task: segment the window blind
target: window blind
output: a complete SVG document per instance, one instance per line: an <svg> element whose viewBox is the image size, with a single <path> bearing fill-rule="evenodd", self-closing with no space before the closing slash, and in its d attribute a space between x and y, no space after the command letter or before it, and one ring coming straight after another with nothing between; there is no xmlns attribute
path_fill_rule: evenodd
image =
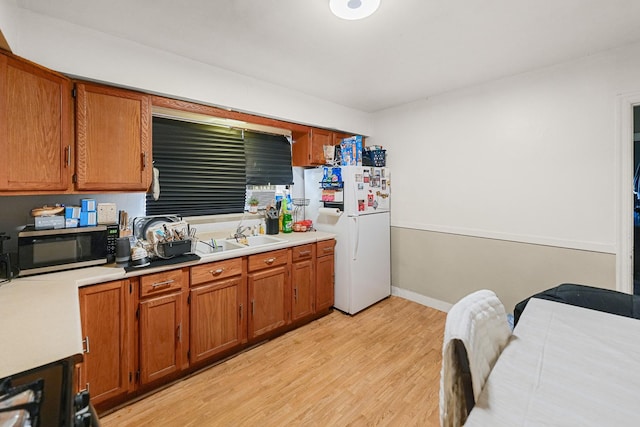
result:
<svg viewBox="0 0 640 427"><path fill-rule="evenodd" d="M288 185L293 184L293 180L291 154L291 144L285 136L279 135L271 135L249 131L245 131L246 183L248 185Z"/></svg>
<svg viewBox="0 0 640 427"><path fill-rule="evenodd" d="M154 167L159 170L160 196L157 202L150 193L146 198L146 215L161 215L176 214L182 216L192 216L237 213L244 211L247 185L293 185L291 161L291 145L287 138L282 136L209 125L163 117L153 117L153 151Z"/></svg>
<svg viewBox="0 0 640 427"><path fill-rule="evenodd" d="M200 124L164 118L153 117L153 153L154 167L159 170L160 180L160 197L156 202L150 193L146 199L146 215L177 214L183 216L194 216L242 212L244 208L246 178L245 167L245 154L242 130Z"/></svg>

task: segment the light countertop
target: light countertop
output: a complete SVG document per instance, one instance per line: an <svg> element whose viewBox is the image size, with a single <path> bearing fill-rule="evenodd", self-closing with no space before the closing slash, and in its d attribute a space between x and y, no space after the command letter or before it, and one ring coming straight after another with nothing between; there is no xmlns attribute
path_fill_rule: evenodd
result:
<svg viewBox="0 0 640 427"><path fill-rule="evenodd" d="M316 232L282 234L276 235L285 241L262 246L245 248L202 255L201 260L159 267L145 268L131 272L127 272L114 264L71 270L16 279L0 286L0 316L3 326L0 330L0 379L11 375L77 354L82 353L82 335L80 319L78 288L84 286L193 265L233 258L335 238L334 234L316 231ZM198 237L203 240L221 237L213 233L199 233Z"/></svg>

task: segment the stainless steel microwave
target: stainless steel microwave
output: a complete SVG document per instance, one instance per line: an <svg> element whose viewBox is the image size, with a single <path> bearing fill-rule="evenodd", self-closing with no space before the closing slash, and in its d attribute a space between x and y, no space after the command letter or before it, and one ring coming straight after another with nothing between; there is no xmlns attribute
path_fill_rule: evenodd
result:
<svg viewBox="0 0 640 427"><path fill-rule="evenodd" d="M28 226L18 233L18 256L19 276L24 276L103 264L107 263L107 227L102 225L91 227L69 228L60 229L40 230Z"/></svg>

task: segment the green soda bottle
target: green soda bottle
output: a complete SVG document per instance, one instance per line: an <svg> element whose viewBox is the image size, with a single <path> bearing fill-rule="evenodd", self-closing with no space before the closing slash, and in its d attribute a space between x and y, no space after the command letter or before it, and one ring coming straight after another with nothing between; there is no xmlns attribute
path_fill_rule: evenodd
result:
<svg viewBox="0 0 640 427"><path fill-rule="evenodd" d="M287 199L283 197L282 204L282 209L283 213L282 222L282 231L285 233L291 233L293 230L293 223L291 213L289 209L288 210Z"/></svg>

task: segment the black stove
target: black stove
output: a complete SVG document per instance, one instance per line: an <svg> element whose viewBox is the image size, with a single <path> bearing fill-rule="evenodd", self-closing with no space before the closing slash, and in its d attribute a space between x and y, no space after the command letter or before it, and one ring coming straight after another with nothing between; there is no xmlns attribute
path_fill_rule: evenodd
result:
<svg viewBox="0 0 640 427"><path fill-rule="evenodd" d="M90 397L88 391L75 392L74 388L75 380L75 365L82 360L81 355L76 355L13 375L0 380L0 402L13 396L25 389L33 390L33 400L27 405L16 401L15 410L25 410L29 414L21 425L40 427L94 427L99 426L99 421L95 411L89 401ZM11 408L6 408L2 410L7 414Z"/></svg>

